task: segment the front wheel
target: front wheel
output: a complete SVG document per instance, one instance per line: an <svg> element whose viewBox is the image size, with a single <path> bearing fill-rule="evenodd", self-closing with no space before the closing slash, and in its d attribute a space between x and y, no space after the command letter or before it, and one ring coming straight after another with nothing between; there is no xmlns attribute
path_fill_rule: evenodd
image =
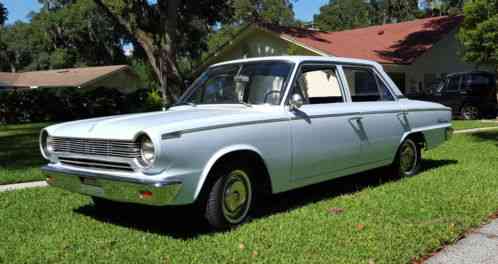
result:
<svg viewBox="0 0 498 264"><path fill-rule="evenodd" d="M393 164L394 170L396 171L397 175L401 177L412 176L416 174L420 171L421 163L421 151L420 147L416 142L409 138L406 138L400 146L394 163Z"/></svg>
<svg viewBox="0 0 498 264"><path fill-rule="evenodd" d="M249 169L239 165L239 168L227 169L220 169L214 172L217 177L208 194L205 210L205 217L211 226L221 230L230 228L238 225L245 221L253 204L254 198L253 186L251 180L251 174Z"/></svg>

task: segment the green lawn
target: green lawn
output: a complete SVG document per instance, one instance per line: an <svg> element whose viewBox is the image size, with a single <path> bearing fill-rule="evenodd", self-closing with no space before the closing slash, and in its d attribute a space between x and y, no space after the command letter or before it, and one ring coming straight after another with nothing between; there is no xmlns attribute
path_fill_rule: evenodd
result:
<svg viewBox="0 0 498 264"><path fill-rule="evenodd" d="M265 200L253 221L231 232L211 233L202 221L189 215L187 208L146 209L139 207L127 207L115 212L97 213L88 198L51 188L43 188L0 193L0 238L0 263L80 263L95 262L118 263L366 263L407 263L458 239L467 229L481 225L490 214L498 210L498 130L471 134L455 135L451 141L438 148L425 153L424 172L416 176L399 180L388 181L381 170L351 176L299 190L277 195Z"/></svg>
<svg viewBox="0 0 498 264"><path fill-rule="evenodd" d="M40 129L48 125L44 123L38 123L34 124L12 125L0 125L0 184L31 181L36 180L40 180L44 178L38 168L45 162L39 151L38 142L38 138Z"/></svg>
<svg viewBox="0 0 498 264"><path fill-rule="evenodd" d="M452 123L454 129L457 130L471 129L475 128L494 127L498 127L498 122L483 122L480 120L453 120Z"/></svg>

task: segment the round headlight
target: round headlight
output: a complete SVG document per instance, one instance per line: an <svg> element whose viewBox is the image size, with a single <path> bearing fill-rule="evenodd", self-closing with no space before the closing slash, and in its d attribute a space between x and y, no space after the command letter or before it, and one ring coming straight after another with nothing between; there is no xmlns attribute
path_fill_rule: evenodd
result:
<svg viewBox="0 0 498 264"><path fill-rule="evenodd" d="M139 140L140 152L140 160L141 164L145 167L150 167L154 162L156 157L155 156L155 150L154 145L152 141L148 136L144 135L142 136L141 136Z"/></svg>
<svg viewBox="0 0 498 264"><path fill-rule="evenodd" d="M47 131L43 130L41 133L40 138L40 147L42 154L45 158L49 158L50 157L50 153L53 152L54 148L53 149L52 139L49 135Z"/></svg>

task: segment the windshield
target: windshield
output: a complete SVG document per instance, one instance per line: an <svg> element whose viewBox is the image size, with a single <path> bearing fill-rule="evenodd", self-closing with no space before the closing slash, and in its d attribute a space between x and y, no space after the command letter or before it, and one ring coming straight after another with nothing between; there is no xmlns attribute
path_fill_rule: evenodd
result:
<svg viewBox="0 0 498 264"><path fill-rule="evenodd" d="M266 62L233 64L210 68L195 81L192 86L180 100L179 104L249 104L267 104L278 105L283 97L285 86L287 82L292 68L292 64L285 62Z"/></svg>

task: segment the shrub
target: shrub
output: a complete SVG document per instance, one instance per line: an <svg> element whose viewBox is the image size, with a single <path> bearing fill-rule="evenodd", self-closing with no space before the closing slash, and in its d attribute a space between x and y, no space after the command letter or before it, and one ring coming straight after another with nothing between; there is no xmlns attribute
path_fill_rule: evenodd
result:
<svg viewBox="0 0 498 264"><path fill-rule="evenodd" d="M98 88L87 91L70 87L66 88L51 88L24 90L17 90L0 92L0 123L47 122L57 122L128 113L141 112L159 110L162 108L161 94L156 90L138 90L129 94L124 94L116 89L106 88Z"/></svg>

